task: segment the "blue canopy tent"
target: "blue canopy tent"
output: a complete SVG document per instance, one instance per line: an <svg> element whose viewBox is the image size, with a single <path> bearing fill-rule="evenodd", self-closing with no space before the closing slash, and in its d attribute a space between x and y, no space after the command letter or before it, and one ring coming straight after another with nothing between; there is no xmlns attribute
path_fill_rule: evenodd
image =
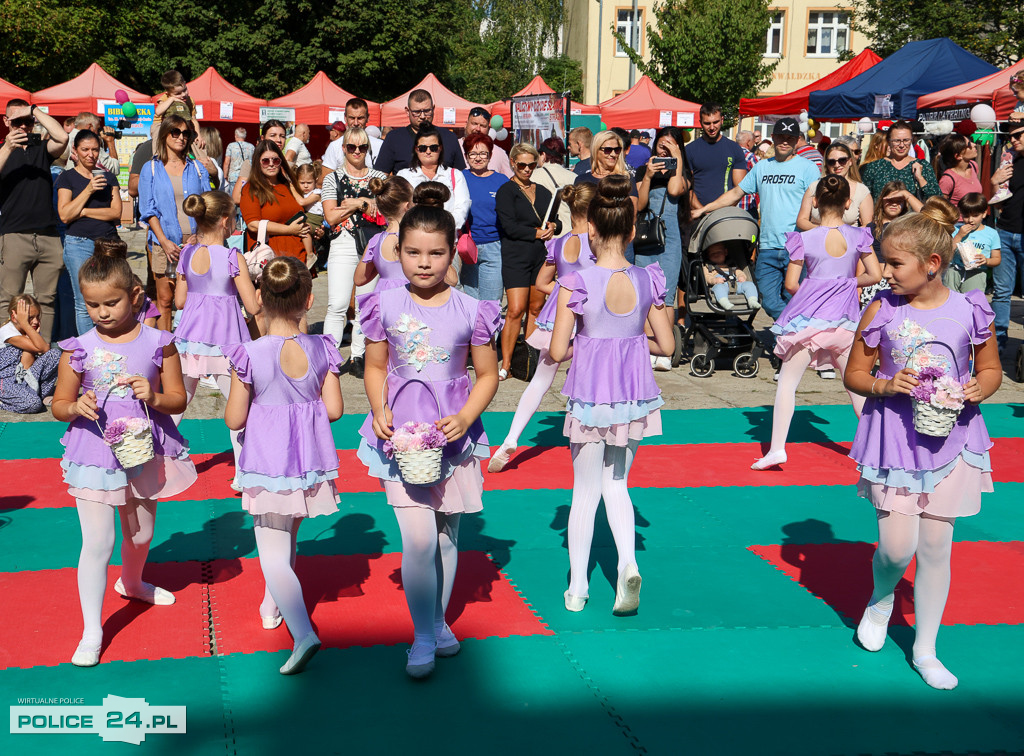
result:
<svg viewBox="0 0 1024 756"><path fill-rule="evenodd" d="M809 115L825 121L854 120L864 117L916 119L918 97L995 73L997 68L965 50L946 37L911 42L863 73L834 88L810 93Z"/></svg>

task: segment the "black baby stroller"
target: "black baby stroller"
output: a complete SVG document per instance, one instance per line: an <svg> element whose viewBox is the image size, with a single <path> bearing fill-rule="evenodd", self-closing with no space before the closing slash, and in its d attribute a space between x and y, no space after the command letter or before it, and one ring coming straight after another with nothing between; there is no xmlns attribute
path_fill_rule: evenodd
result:
<svg viewBox="0 0 1024 756"><path fill-rule="evenodd" d="M756 250L759 228L750 213L735 207L717 209L701 218L693 234L682 264L688 324L682 335L683 355L689 358L691 370L697 377L709 377L715 370L717 360L731 360L734 372L741 378L753 378L758 374L759 360L767 351L756 335L752 324L757 312L744 297L735 293L736 271L744 271L747 281L754 281L750 272L752 253ZM705 277L706 266L727 280L730 288L729 301L733 309L726 309L716 300ZM707 253L710 246L723 243L726 248L725 262L713 266Z"/></svg>

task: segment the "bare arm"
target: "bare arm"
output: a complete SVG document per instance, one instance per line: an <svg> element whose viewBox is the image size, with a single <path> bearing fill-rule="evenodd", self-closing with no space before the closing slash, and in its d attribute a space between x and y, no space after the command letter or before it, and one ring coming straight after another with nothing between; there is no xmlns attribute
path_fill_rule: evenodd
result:
<svg viewBox="0 0 1024 756"><path fill-rule="evenodd" d="M535 284L536 288L549 296L555 290L555 280L557 269L555 265L550 263L545 262L538 274Z"/></svg>
<svg viewBox="0 0 1024 756"><path fill-rule="evenodd" d="M225 423L230 430L241 430L246 425L251 399L250 386L239 379L236 372L232 370L231 387L225 412Z"/></svg>
<svg viewBox="0 0 1024 756"><path fill-rule="evenodd" d="M861 262L864 268L864 272L859 274L856 280L857 286L862 288L873 285L879 282L882 276L881 269L876 256L873 251L869 251L861 256Z"/></svg>
<svg viewBox="0 0 1024 756"><path fill-rule="evenodd" d="M254 315L261 311L261 307L257 299L255 287L249 274L244 257L241 252L236 252L237 263L240 273L233 278L236 288L247 313L250 315Z"/></svg>
<svg viewBox="0 0 1024 756"><path fill-rule="evenodd" d="M787 267L784 280L784 287L786 291L792 295L796 293L800 284L800 277L803 266L803 260L791 260Z"/></svg>
<svg viewBox="0 0 1024 756"><path fill-rule="evenodd" d="M386 402L382 402L382 393L384 388L387 372L388 352L388 343L384 341L377 342L367 340L364 358L364 386L373 418L373 429L378 438L385 439L390 438L393 434L393 418L390 408Z"/></svg>
<svg viewBox="0 0 1024 756"><path fill-rule="evenodd" d="M39 124L43 126L50 138L47 142L47 150L50 156L54 158L60 157L63 153L68 143L68 134L57 120L39 108L34 108L33 112Z"/></svg>
<svg viewBox="0 0 1024 756"><path fill-rule="evenodd" d="M338 374L329 371L326 376L321 391L321 397L327 411L328 417L331 422L338 420L343 415L344 407L344 403Z"/></svg>
<svg viewBox="0 0 1024 756"><path fill-rule="evenodd" d="M564 288L560 288L558 294L558 303L549 351L550 358L560 363L566 359L570 345L573 329L576 323L576 314L567 306L572 292Z"/></svg>
<svg viewBox="0 0 1024 756"><path fill-rule="evenodd" d="M178 277L175 287L174 296L174 302L176 310L182 310L185 306L187 298L187 291L188 287L187 282L187 276L182 275ZM242 269L247 270L247 268Z"/></svg>
<svg viewBox="0 0 1024 756"><path fill-rule="evenodd" d="M813 221L811 217L811 213L813 205L812 200L813 195L810 188L805 193L797 216L796 225L797 230L802 231L810 230L819 225Z"/></svg>
<svg viewBox="0 0 1024 756"><path fill-rule="evenodd" d="M675 340L672 328L664 314L665 305L651 307L648 314L647 325L653 335L648 337L649 346L652 354L659 354L663 356L671 356L675 348Z"/></svg>
<svg viewBox="0 0 1024 756"><path fill-rule="evenodd" d="M734 205L746 194L739 186L735 186L734 188L725 193L715 200L697 209L694 214L694 218L696 218L720 208Z"/></svg>

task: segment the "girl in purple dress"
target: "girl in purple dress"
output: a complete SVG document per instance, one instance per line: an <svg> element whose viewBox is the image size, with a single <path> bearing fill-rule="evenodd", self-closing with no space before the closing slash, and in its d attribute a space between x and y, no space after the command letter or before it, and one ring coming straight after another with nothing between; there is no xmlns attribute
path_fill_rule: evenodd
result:
<svg viewBox="0 0 1024 756"><path fill-rule="evenodd" d="M397 286L403 286L408 282L399 259L397 239L400 222L413 203L413 190L406 178L396 176L386 179L371 178L367 188L374 194L378 212L388 220L387 228L370 239L363 257L355 272L355 283L357 287L365 286L380 276L374 290L380 291Z"/></svg>
<svg viewBox="0 0 1024 756"><path fill-rule="evenodd" d="M255 290L242 253L226 245L226 239L234 232L235 205L225 192L211 191L186 197L183 204L184 212L196 222L197 242L182 248L177 265L178 280L175 289L175 306L182 312L175 334L175 342L181 354L186 395L190 403L202 376L212 376L225 399L230 399L231 369L225 349L250 340L248 328L238 304L239 296L248 313L254 314L259 311ZM237 475L240 446L238 429L230 432L236 472L232 487L240 491Z"/></svg>
<svg viewBox="0 0 1024 756"><path fill-rule="evenodd" d="M267 585L259 611L264 629L272 630L280 625L283 618L294 640L293 654L280 669L281 674L298 674L321 646L303 602L302 590L294 570L298 526L304 518L336 512L338 498L334 482L337 477L338 457L329 424L343 415L343 404L339 378L341 359L331 336L302 334L299 324L312 304L312 279L308 268L293 257L277 257L265 266L258 294L267 323L268 334L254 341L224 347L234 372L225 417L230 430L250 429L243 436L238 472L243 508L252 515L261 568Z"/></svg>
<svg viewBox="0 0 1024 756"><path fill-rule="evenodd" d="M880 540L872 561L874 590L857 630L857 638L865 649L876 652L883 646L894 601L894 589L915 554L917 561L914 589L915 635L912 664L931 688L953 689L958 681L936 657L936 640L950 584L950 555L955 519L979 512L981 493L992 491L989 451L992 444L977 404L996 392L1003 376L992 329L993 312L980 290L961 294L946 288L941 277L954 252L951 236L942 226L924 212L895 219L887 228L882 243L889 291L883 291L865 310L850 357L846 379L847 388L867 398L851 451L861 474L857 492L874 503ZM916 430L911 396L922 398L922 381L941 371L962 386L963 407L947 437L926 435ZM930 403L951 399L951 392L937 393ZM970 377L973 344L975 377Z"/></svg>
<svg viewBox="0 0 1024 756"><path fill-rule="evenodd" d="M572 342L573 358L562 393L568 397L565 427L573 460L574 482L568 529L568 541L571 577L564 598L567 611L581 611L588 598L588 568L596 511L602 497L618 554L618 574L613 614L633 614L638 607L641 579L636 563L634 513L626 482L641 438L661 434L660 407L664 402L654 378L649 355L668 355L674 347L673 334L663 311L666 289L665 275L656 263L645 267L632 266L623 254L634 233L634 213L628 177L614 175L602 179L588 210L591 246L597 256L596 265L560 277L557 309L550 347L551 358L557 362L566 359ZM646 336L645 325L655 336Z"/></svg>
<svg viewBox="0 0 1024 756"><path fill-rule="evenodd" d="M115 538L113 509L119 513L123 538L121 575L114 589L123 596L152 604L174 604L174 594L141 580L154 528L157 499L174 496L186 490L196 479L196 471L188 455L188 449L169 415L184 410L186 400L178 354L171 334L141 325L133 315L133 306L142 293L134 284L132 271L125 258L99 250L79 268L80 289L88 314L97 327L80 336L59 343L63 350L51 412L58 421L71 423L61 442L66 449L61 464L70 495L74 497L82 531L82 543L77 576L84 626L83 637L71 660L77 666L97 665L103 638L101 616L109 563ZM104 437L113 440L135 424L152 432L154 458L139 465L123 469Z"/></svg>
<svg viewBox="0 0 1024 756"><path fill-rule="evenodd" d="M358 455L373 477L379 478L398 521L402 538L402 581L414 628L414 639L405 668L410 677L425 677L433 671L435 656L448 657L457 654L461 646L444 618L457 567L457 543L461 514L481 511L483 482L480 461L490 455L480 416L498 390L497 363L494 339L502 324L498 301L476 301L445 282L455 251L455 219L440 206L416 205L404 216L399 229L399 254L408 285L376 291L361 297L362 327L366 337L365 387L372 411L361 428ZM385 445L398 427L410 421L431 422L445 435L440 481L429 486L412 485L402 481L396 462L385 453ZM475 383L468 378L467 361L471 357L475 372Z"/></svg>
<svg viewBox="0 0 1024 756"><path fill-rule="evenodd" d="M143 292L138 303L133 308L137 321L147 326L155 328L157 320L159 317L159 310L144 292L144 284L136 274L133 278L135 285Z"/></svg>
<svg viewBox="0 0 1024 756"><path fill-rule="evenodd" d="M571 233L546 242L547 258L537 277L536 287L548 297L536 320L536 329L525 341L541 351L535 374L521 396L507 436L488 464L488 472L498 473L507 465L516 449L520 435L552 385L560 364L550 358L549 349L558 299L558 285L555 277L562 278L571 272L591 267L596 259L590 247L587 220L588 207L596 192L596 184L581 183L562 188L561 198L570 208L572 224Z"/></svg>
<svg viewBox="0 0 1024 756"><path fill-rule="evenodd" d="M850 189L846 179L836 174L820 179L812 203L821 215L821 224L809 231L787 234L786 246L790 258L784 285L793 296L770 330L777 336L775 354L783 360L778 379L769 452L751 465L751 469L764 470L787 462L785 446L795 407L796 390L807 368L833 367L844 373L860 310L857 287L875 284L881 279L881 270L872 249L872 236L869 230L844 224L841 218L850 204ZM850 392L851 403L859 418L864 399ZM806 261L807 277L799 281ZM864 273L857 274L859 262L863 264Z"/></svg>

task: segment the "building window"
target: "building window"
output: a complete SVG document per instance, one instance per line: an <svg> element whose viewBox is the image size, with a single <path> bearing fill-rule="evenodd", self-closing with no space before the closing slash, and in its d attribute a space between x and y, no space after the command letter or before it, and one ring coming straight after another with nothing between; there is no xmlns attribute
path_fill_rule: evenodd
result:
<svg viewBox="0 0 1024 756"><path fill-rule="evenodd" d="M633 14L631 9L617 9L617 31L630 47L638 52L641 52L639 41L642 37L644 20L644 14L643 9L638 9L638 21L637 26L638 38L635 42L632 38L633 28ZM620 57L628 57L625 49L617 39L615 56Z"/></svg>
<svg viewBox="0 0 1024 756"><path fill-rule="evenodd" d="M845 51L849 48L850 16L849 12L816 11L809 14L806 54L810 56L831 57L837 57L839 53Z"/></svg>
<svg viewBox="0 0 1024 756"><path fill-rule="evenodd" d="M781 57L782 51L785 13L782 11L771 13L770 24L767 31L766 47L764 57Z"/></svg>

